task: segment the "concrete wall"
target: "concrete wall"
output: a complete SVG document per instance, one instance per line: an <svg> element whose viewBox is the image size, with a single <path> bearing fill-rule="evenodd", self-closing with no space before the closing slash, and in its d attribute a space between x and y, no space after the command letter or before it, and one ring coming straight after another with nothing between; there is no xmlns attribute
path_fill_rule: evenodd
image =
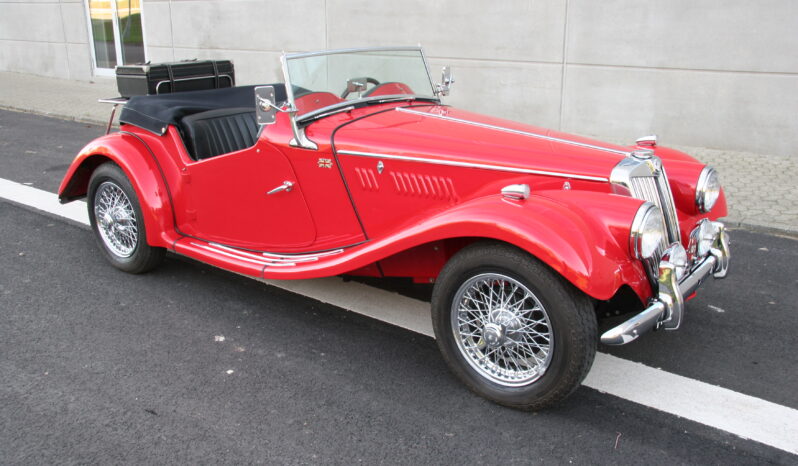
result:
<svg viewBox="0 0 798 466"><path fill-rule="evenodd" d="M80 80L88 80L92 78L92 65L85 8L82 0L65 0L55 1L33 0L0 0L0 71L10 71Z"/></svg>
<svg viewBox="0 0 798 466"><path fill-rule="evenodd" d="M239 84L281 81L278 60L280 52L363 46L423 44L437 76L439 67L448 63L455 69L456 85L446 102L464 108L560 130L630 142L636 137L655 131L664 143L797 156L798 132L798 2L791 0L654 0L643 2L632 0L396 0L389 2L368 0L145 0L143 17L149 60L160 61L188 58L232 58L235 62ZM88 58L88 44L82 52L77 45L86 43L85 15L75 13L83 3L37 2L23 5L0 0L0 69L58 75L87 79L76 64ZM4 18L19 14L20 9L40 9L49 23L46 40L25 42L25 29ZM24 49L50 58L25 65L25 53ZM58 14L67 16L83 24L59 28Z"/></svg>

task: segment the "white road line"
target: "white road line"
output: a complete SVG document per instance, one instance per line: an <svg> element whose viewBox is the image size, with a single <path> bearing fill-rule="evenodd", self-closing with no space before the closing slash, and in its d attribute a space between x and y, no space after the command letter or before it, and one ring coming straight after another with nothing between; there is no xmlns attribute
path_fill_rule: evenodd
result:
<svg viewBox="0 0 798 466"><path fill-rule="evenodd" d="M8 180L0 178L0 196L9 200L35 208L42 211L88 225L89 223L86 206L84 202L75 202L67 204L60 204L57 196L52 193Z"/></svg>
<svg viewBox="0 0 798 466"><path fill-rule="evenodd" d="M798 455L798 410L664 371L602 353L598 353L593 367L584 384L599 391L762 443ZM345 282L339 278L285 281L273 280L261 280L265 283L364 315L425 335L433 337L428 303L354 282ZM61 205L51 193L0 178L0 197L85 224L88 220L84 201Z"/></svg>

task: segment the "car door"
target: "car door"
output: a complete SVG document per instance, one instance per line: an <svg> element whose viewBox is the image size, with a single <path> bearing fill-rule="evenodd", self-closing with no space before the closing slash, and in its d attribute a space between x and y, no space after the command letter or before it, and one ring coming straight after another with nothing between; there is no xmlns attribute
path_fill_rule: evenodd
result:
<svg viewBox="0 0 798 466"><path fill-rule="evenodd" d="M176 220L182 233L208 241L235 247L274 252L296 250L313 244L316 234L314 223L292 167L284 155L273 146L261 140L250 148L202 160L185 166L181 182L181 196L185 209L176 211Z"/></svg>

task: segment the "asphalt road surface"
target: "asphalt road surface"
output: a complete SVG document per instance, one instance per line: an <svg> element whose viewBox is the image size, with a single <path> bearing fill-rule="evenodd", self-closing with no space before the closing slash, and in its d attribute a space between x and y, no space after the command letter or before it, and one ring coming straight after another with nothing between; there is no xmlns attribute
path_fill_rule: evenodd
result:
<svg viewBox="0 0 798 466"><path fill-rule="evenodd" d="M161 269L134 277L115 270L101 258L88 228L0 199L0 464L89 463L355 463L448 464L479 463L796 464L796 455L584 387L557 407L535 414L501 408L472 394L447 372L433 339L171 254ZM738 230L732 235L733 261L729 279L708 283L689 304L682 330L653 333L630 345L601 351L796 409L798 405L798 271L798 240ZM0 177L54 192L71 158L83 144L103 132L99 127L0 110ZM424 299L430 290L394 281L387 286Z"/></svg>

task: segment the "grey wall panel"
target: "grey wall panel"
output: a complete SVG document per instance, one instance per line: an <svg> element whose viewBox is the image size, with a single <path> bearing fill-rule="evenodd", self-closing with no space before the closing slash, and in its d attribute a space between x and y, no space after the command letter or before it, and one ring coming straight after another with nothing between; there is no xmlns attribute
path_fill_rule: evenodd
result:
<svg viewBox="0 0 798 466"><path fill-rule="evenodd" d="M567 58L572 63L696 69L775 72L798 72L798 3L791 0L662 0L644 1L618 0L569 0Z"/></svg>
<svg viewBox="0 0 798 466"><path fill-rule="evenodd" d="M547 62L560 62L562 58L565 9L565 0L503 1L481 0L444 0L438 1L418 0L383 2L364 0L327 0L328 47L335 48L369 45L415 45L419 42L441 56L463 58L474 58Z"/></svg>
<svg viewBox="0 0 798 466"><path fill-rule="evenodd" d="M798 76L743 73L619 68L571 65L566 71L563 110L563 130L608 137L631 142L637 137L653 132L660 135L664 143L678 144L766 153L794 153L798 123Z"/></svg>
<svg viewBox="0 0 798 466"><path fill-rule="evenodd" d="M69 79L88 81L92 79L92 61L89 48L84 44L66 44L67 52L69 75Z"/></svg>
<svg viewBox="0 0 798 466"><path fill-rule="evenodd" d="M15 41L0 40L0 60L4 71L11 71L34 74L51 77L68 78L69 74L68 62L65 44L61 43Z"/></svg>
<svg viewBox="0 0 798 466"><path fill-rule="evenodd" d="M154 47L172 47L172 20L170 3L166 2L146 2L143 7L143 27L147 43L148 53L151 54L150 49ZM181 21L180 17L175 19Z"/></svg>
<svg viewBox="0 0 798 466"><path fill-rule="evenodd" d="M64 42L64 30L59 3L0 3L0 39L24 41L47 42Z"/></svg>
<svg viewBox="0 0 798 466"><path fill-rule="evenodd" d="M88 36L87 17L84 5L83 3L65 3L61 5L62 22L65 36L65 41L69 43L76 43L87 44L89 40Z"/></svg>
<svg viewBox="0 0 798 466"><path fill-rule="evenodd" d="M626 141L652 131L660 133L664 142L763 153L793 153L798 141L798 3L794 0L654 0L646 2L631 0L509 0L503 1L407 0L391 2L353 0L143 0L148 59L157 62L188 58L233 58L240 85L280 81L278 52L359 46L424 44L437 81L442 64L453 65L457 82L446 102L466 109L551 128ZM84 0L0 1L0 40L0 70L79 79L92 79Z"/></svg>
<svg viewBox="0 0 798 466"><path fill-rule="evenodd" d="M320 0L293 0L291 1L224 1L172 2L171 7L174 47L193 48L262 51L301 50L325 48L324 2Z"/></svg>
<svg viewBox="0 0 798 466"><path fill-rule="evenodd" d="M148 46L147 51L149 60L154 63L161 62L166 62L175 60L174 51L173 47Z"/></svg>
<svg viewBox="0 0 798 466"><path fill-rule="evenodd" d="M480 61L434 58L429 61L434 82L439 82L441 66L449 64L453 68L455 83L450 96L444 98L445 103L472 111L546 127L557 127L559 120L561 85L561 65L507 62L491 62L488 66Z"/></svg>

